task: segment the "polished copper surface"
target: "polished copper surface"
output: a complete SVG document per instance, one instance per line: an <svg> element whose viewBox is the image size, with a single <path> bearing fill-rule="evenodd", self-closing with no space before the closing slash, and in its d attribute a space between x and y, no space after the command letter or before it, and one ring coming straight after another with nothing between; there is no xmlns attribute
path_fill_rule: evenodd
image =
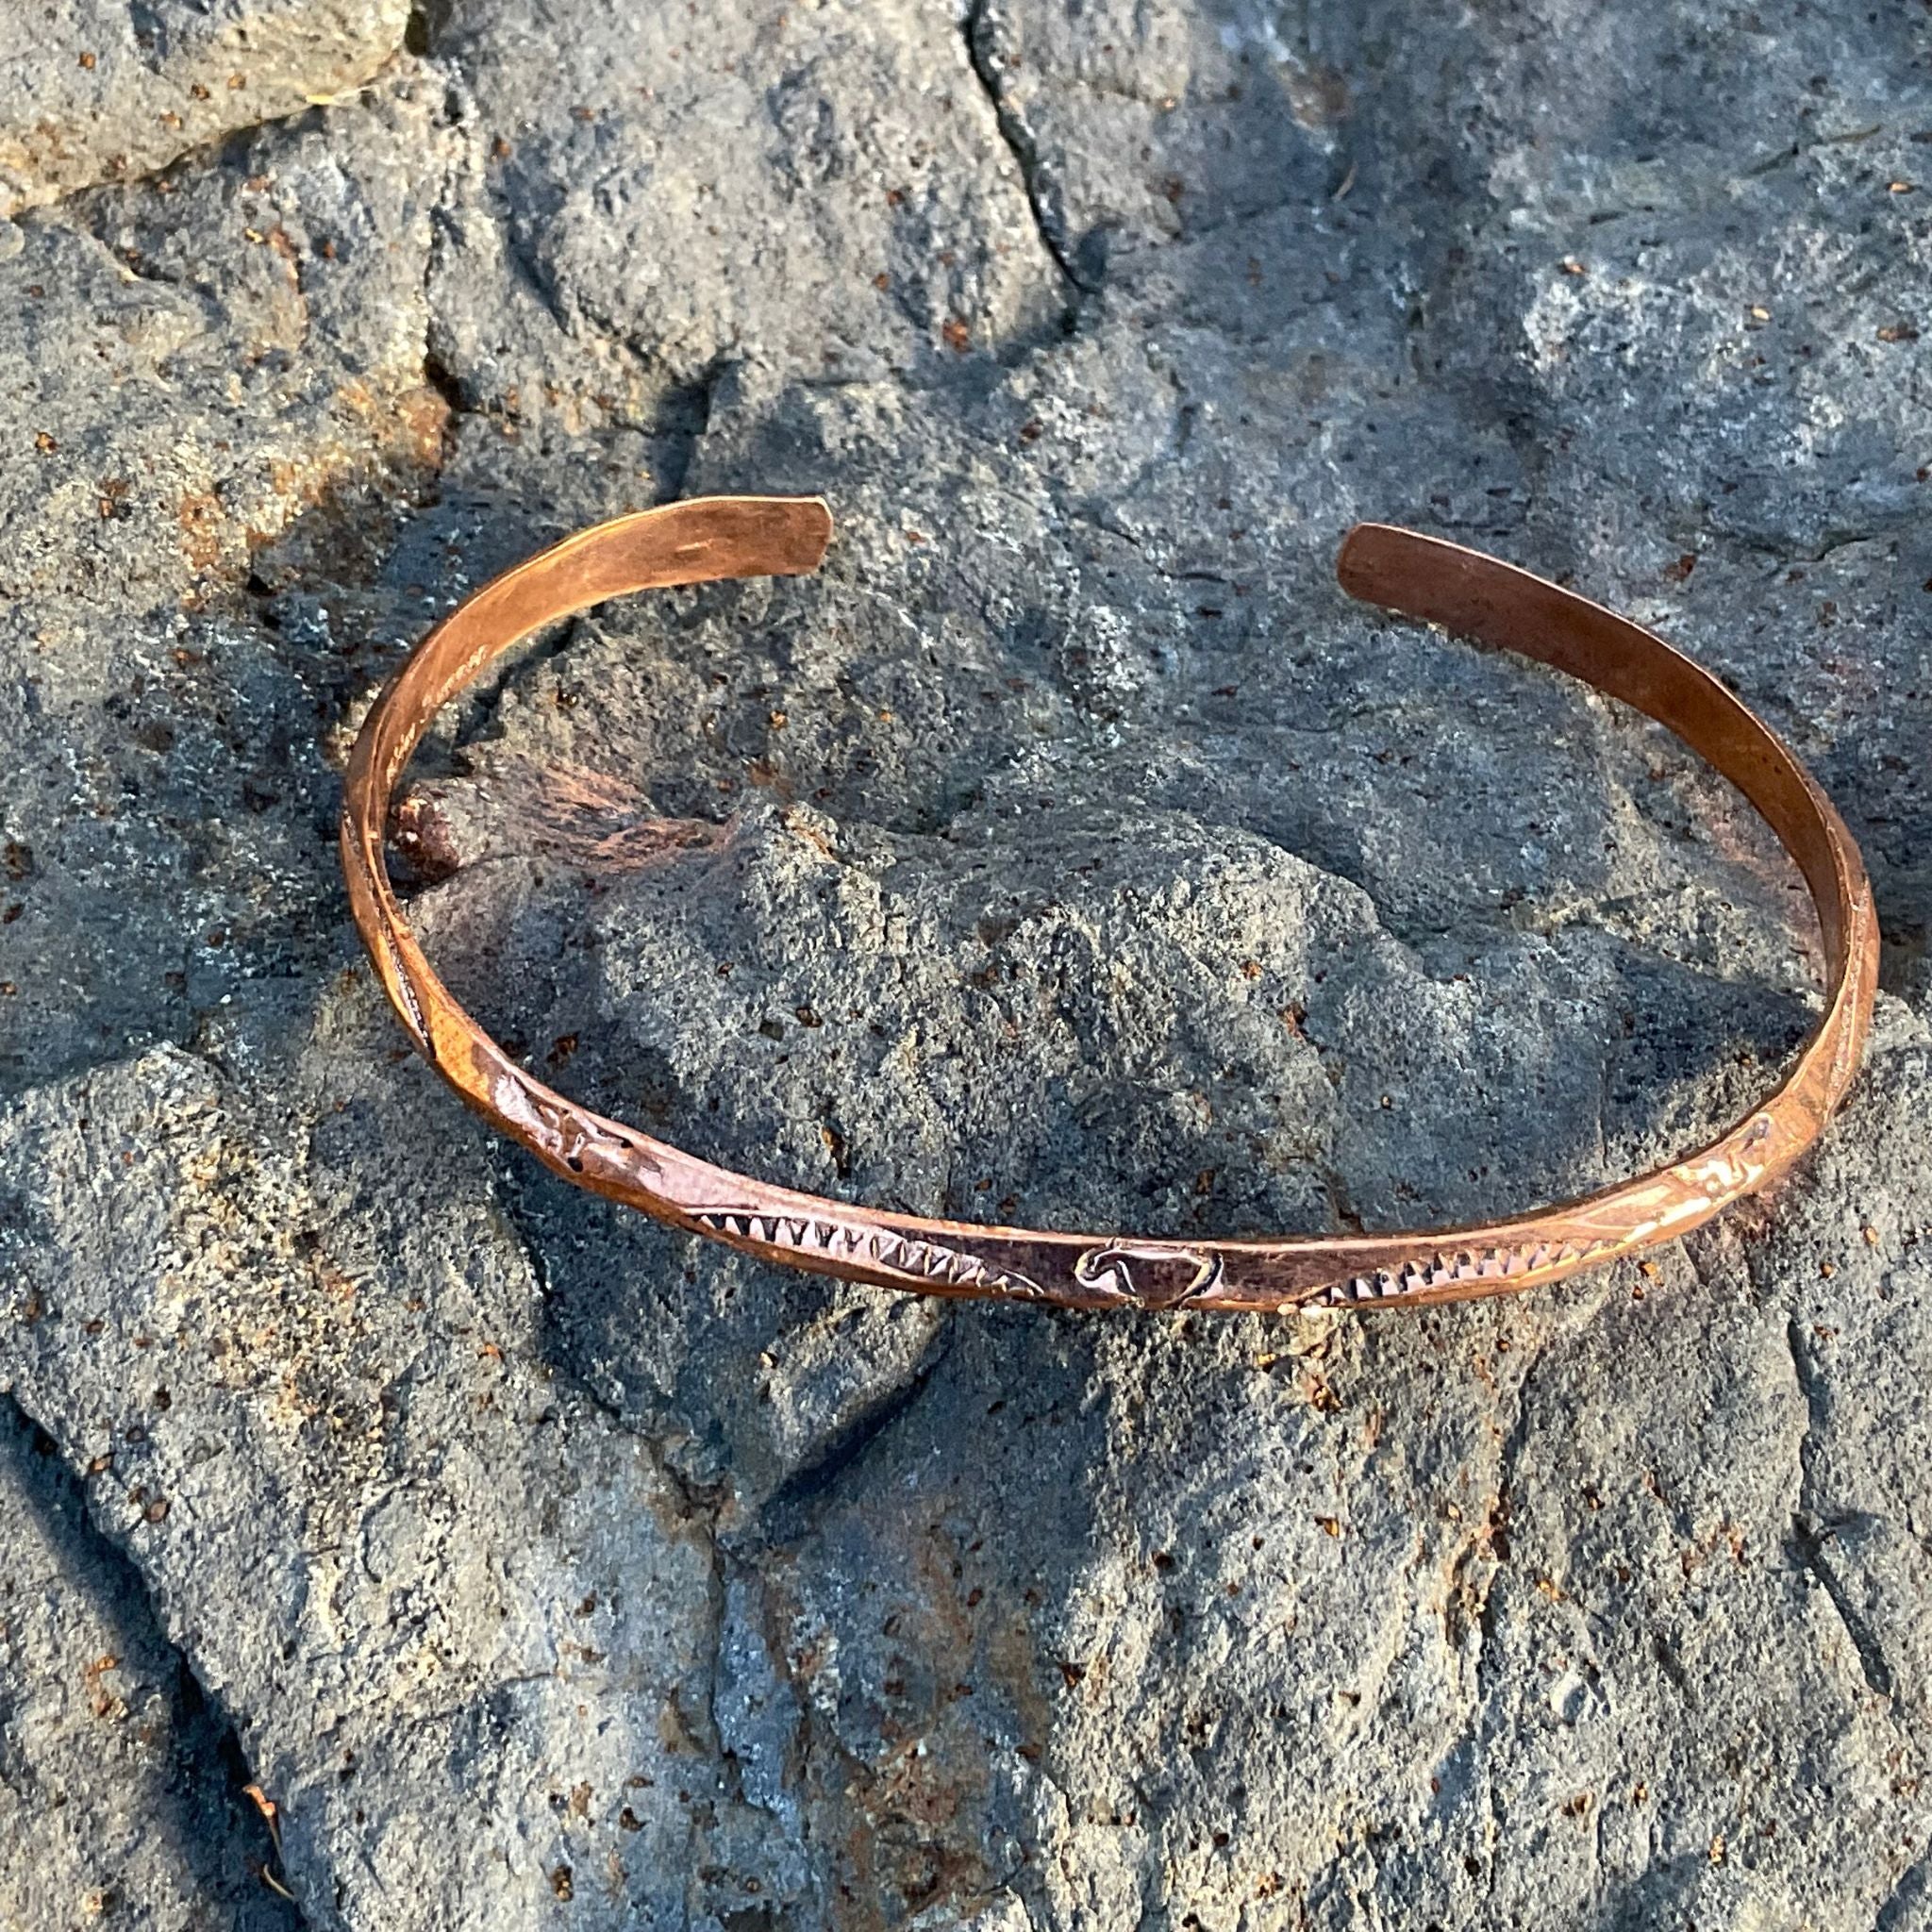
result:
<svg viewBox="0 0 1932 1932"><path fill-rule="evenodd" d="M498 1046L451 997L410 934L385 869L385 832L395 784L435 711L499 654L548 623L612 597L654 587L815 570L832 534L829 511L819 499L711 498L674 504L589 528L513 568L475 594L425 639L372 709L356 742L345 786L341 841L353 913L391 1001L419 1049L471 1106L567 1180L766 1259L893 1289L1077 1306L1283 1310L1303 1307L1407 1307L1527 1289L1674 1238L1783 1176L1814 1142L1855 1075L1872 1008L1878 958L1874 907L1858 850L1839 814L1790 749L1714 676L1636 624L1516 568L1437 539L1382 525L1357 525L1341 547L1339 578L1355 597L1550 664L1656 718L1732 781L1765 819L1803 872L1821 923L1826 966L1823 1016L1779 1087L1736 1126L1680 1161L1555 1207L1484 1224L1378 1235L1178 1241L989 1226L881 1212L793 1191L726 1171L582 1108L540 1081Z"/></svg>

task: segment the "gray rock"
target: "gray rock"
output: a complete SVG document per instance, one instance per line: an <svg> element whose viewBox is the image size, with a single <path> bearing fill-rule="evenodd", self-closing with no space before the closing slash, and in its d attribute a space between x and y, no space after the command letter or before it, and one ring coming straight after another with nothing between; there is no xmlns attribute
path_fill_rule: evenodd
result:
<svg viewBox="0 0 1932 1932"><path fill-rule="evenodd" d="M1064 300L1056 270L1034 227L1018 165L1006 151L946 8L905 0L687 10L645 8L618 29L558 35L549 9L519 0L508 6L457 6L434 43L472 89L479 136L473 171L436 250L437 354L471 402L537 425L560 418L572 429L643 425L702 431L712 388L740 364L776 383L840 384L897 374L924 388L942 382L962 362L1055 332Z"/></svg>
<svg viewBox="0 0 1932 1932"><path fill-rule="evenodd" d="M13 459L0 472L8 676L0 690L7 979L14 984L0 1066L9 1086L161 1036L179 1038L235 984L314 956L316 908L335 903L324 856L332 782L316 745L375 641L356 626L355 582L376 564L440 460L446 405L424 378L424 262L443 144L441 90L415 83L371 106L260 136L155 185L82 195L24 223L25 246L0 268L0 383ZM329 534L299 543L290 560L332 582L279 634L261 609L263 547L307 516ZM130 894L153 908L131 919Z"/></svg>
<svg viewBox="0 0 1932 1932"><path fill-rule="evenodd" d="M99 181L132 178L164 167L188 151L264 121L299 113L305 107L352 93L366 83L400 50L410 10L406 0L157 0L131 8L91 0L22 0L9 45L0 48L0 216L8 216Z"/></svg>
<svg viewBox="0 0 1932 1932"><path fill-rule="evenodd" d="M457 0L360 95L85 194L43 167L0 265L5 874L0 883L0 1382L74 1472L92 1531L0 1505L0 1573L60 1576L23 1625L52 1683L81 1683L108 1597L130 1593L158 1714L233 1742L282 1821L281 1872L315 1926L1114 1928L1712 1924L1899 1931L1932 1922L1925 1564L1932 853L1922 461L1928 72L1907 23L1881 10L1395 7L807 6L615 16ZM758 1267L573 1191L484 1133L407 1054L345 924L332 845L336 774L369 694L428 621L508 559L596 516L706 488L824 491L840 536L818 578L679 592L587 612L455 706L418 762L398 850L425 941L460 996L551 1078L659 1134L771 1177L923 1210L1168 1230L1396 1225L1522 1207L1667 1158L1750 1104L1808 1022L1816 953L1788 868L1729 789L1654 731L1541 670L1370 616L1334 589L1332 549L1356 517L1406 520L1523 560L1652 620L1731 677L1810 758L1865 843L1888 945L1870 1072L1805 1174L1679 1247L1525 1301L1386 1321L1100 1321L891 1298ZM128 1753L53 1828L121 1857L128 1911L226 1910L227 1785L163 1817L153 1754ZM65 1693L40 1698L24 1790L87 1758L96 1719ZM0 1899L34 1932L62 1913L0 1857ZM89 152L130 151L136 108L107 105ZM218 1718L161 1688L173 1646Z"/></svg>
<svg viewBox="0 0 1932 1932"><path fill-rule="evenodd" d="M522 1923L580 1890L579 1913L599 1924L680 1924L694 1834L724 1799L708 1705L712 1610L708 1539L640 1436L618 1429L542 1363L530 1267L485 1185L464 1187L448 1150L422 1164L415 1207L395 1190L396 1112L429 1096L419 1082L395 1083L381 1056L381 1017L364 985L341 1018L361 1041L324 1033L279 1071L285 1112L237 1112L214 1066L172 1048L45 1090L18 1112L16 1131L41 1141L44 1191L17 1182L9 1194L16 1385L26 1406L88 1453L90 1510L143 1570L164 1625L228 1710L256 1777L279 1806L286 1874L308 1917L323 1923ZM122 1183L76 1221L68 1189L105 1157ZM458 1287L461 1323L425 1327L425 1293L440 1274ZM231 1064L257 1061L244 1021L219 1050Z"/></svg>
<svg viewBox="0 0 1932 1932"><path fill-rule="evenodd" d="M216 1922L266 1931L298 1923L273 1889L275 1861L268 1825L238 1786L234 1743L182 1658L157 1631L139 1578L87 1521L79 1488L59 1462L53 1443L8 1404L0 1424L0 1919L9 1925L100 1922L151 1928L187 1927Z"/></svg>

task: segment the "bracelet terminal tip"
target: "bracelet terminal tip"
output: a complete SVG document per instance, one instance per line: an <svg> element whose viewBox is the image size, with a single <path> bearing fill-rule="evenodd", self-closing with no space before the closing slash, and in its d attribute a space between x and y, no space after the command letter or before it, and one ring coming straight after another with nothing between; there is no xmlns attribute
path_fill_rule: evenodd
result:
<svg viewBox="0 0 1932 1932"><path fill-rule="evenodd" d="M1403 534L1391 525L1364 521L1353 525L1344 535L1336 556L1336 575L1342 588L1354 595L1360 594L1356 586L1373 573L1378 551L1385 548L1387 536Z"/></svg>
<svg viewBox="0 0 1932 1932"><path fill-rule="evenodd" d="M678 499L597 527L610 566L599 589L611 596L643 589L755 577L810 575L820 568L834 532L831 512L825 500L818 496L714 495ZM554 557L583 553L583 533L544 555ZM622 548L612 544L608 534L622 531Z"/></svg>
<svg viewBox="0 0 1932 1932"><path fill-rule="evenodd" d="M762 500L774 513L774 551L766 575L809 575L820 569L836 530L829 504L822 495L793 497L776 497Z"/></svg>
<svg viewBox="0 0 1932 1932"><path fill-rule="evenodd" d="M1336 575L1342 590L1353 598L1387 610L1412 615L1427 615L1429 581L1441 575L1446 562L1458 555L1457 547L1415 531L1382 523L1361 522L1348 531L1337 554Z"/></svg>

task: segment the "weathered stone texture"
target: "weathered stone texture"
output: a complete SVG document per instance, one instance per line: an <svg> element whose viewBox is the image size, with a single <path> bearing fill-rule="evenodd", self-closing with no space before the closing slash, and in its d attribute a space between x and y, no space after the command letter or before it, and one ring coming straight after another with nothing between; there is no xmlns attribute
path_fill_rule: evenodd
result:
<svg viewBox="0 0 1932 1932"><path fill-rule="evenodd" d="M312 1926L1081 1932L1542 1925L1895 1932L1932 1925L1926 1377L1932 1370L1932 809L1925 343L1932 71L1908 10L1670 5L811 5L615 8L458 0L416 14L306 5L113 16L143 60L68 10L28 65L0 51L0 127L84 120L87 137L0 163L22 216L0 229L0 1387L18 1405L0 1479L0 1921L42 1932L103 1886L135 1924L275 1916L265 1857ZM664 594L562 625L438 727L407 809L414 921L456 990L551 1078L659 1134L771 1177L924 1211L1170 1230L1398 1225L1520 1207L1662 1159L1747 1106L1808 1024L1818 959L1793 874L1731 791L1654 730L1540 669L1369 616L1333 587L1333 548L1357 517L1413 522L1572 579L1715 664L1814 761L1871 859L1887 948L1869 1073L1803 1175L1679 1247L1534 1298L1397 1321L1111 1321L898 1300L757 1266L572 1191L484 1133L403 1046L347 924L332 843L340 764L375 686L439 611L523 552L598 515L701 489L823 491L840 536L820 577ZM245 31L247 83L159 142L157 103ZM280 1807L279 1860L237 1790L252 1777Z"/></svg>
<svg viewBox="0 0 1932 1932"><path fill-rule="evenodd" d="M11 215L93 183L142 176L234 131L357 93L401 48L410 11L406 0L153 0L132 5L114 0L16 0L0 43L0 216Z"/></svg>

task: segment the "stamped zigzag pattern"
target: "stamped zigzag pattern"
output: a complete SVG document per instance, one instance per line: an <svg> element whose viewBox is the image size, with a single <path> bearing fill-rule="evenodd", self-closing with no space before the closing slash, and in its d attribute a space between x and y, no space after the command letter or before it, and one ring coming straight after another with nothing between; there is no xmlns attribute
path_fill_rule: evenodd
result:
<svg viewBox="0 0 1932 1932"><path fill-rule="evenodd" d="M858 1266L875 1266L913 1277L919 1286L1028 1299L1047 1299L1044 1289L1025 1275L997 1267L958 1250L884 1228L811 1218L708 1208L691 1210L692 1219L706 1228L729 1238Z"/></svg>
<svg viewBox="0 0 1932 1932"><path fill-rule="evenodd" d="M1339 1307L1395 1300L1449 1288L1467 1289L1483 1284L1510 1282L1546 1269L1572 1265L1603 1254L1621 1245L1615 1239L1600 1239L1582 1242L1542 1241L1512 1247L1495 1247L1438 1253L1424 1259L1354 1275L1323 1290L1299 1305L1306 1307Z"/></svg>

